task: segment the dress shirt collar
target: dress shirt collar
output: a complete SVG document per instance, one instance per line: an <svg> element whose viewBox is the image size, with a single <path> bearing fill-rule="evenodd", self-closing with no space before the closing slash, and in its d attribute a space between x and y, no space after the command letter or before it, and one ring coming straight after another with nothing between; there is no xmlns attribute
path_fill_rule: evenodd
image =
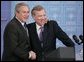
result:
<svg viewBox="0 0 84 62"><path fill-rule="evenodd" d="M36 23L36 27L37 31L41 28L39 27L44 27L42 26L41 26Z"/></svg>

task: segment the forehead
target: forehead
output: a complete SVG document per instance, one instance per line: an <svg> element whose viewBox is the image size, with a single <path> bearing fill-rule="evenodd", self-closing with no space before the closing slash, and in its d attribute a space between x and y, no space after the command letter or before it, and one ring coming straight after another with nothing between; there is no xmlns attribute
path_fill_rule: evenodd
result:
<svg viewBox="0 0 84 62"><path fill-rule="evenodd" d="M28 6L22 6L18 9L20 9L20 11L29 11L29 10Z"/></svg>
<svg viewBox="0 0 84 62"><path fill-rule="evenodd" d="M37 15L40 14L38 15L42 14L45 14L45 10L43 9L44 10L36 11L35 10L35 14Z"/></svg>

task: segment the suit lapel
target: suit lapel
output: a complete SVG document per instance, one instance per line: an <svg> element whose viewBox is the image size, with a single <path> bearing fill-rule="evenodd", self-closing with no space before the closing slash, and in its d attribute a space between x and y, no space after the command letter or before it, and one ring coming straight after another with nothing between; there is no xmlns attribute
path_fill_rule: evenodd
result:
<svg viewBox="0 0 84 62"><path fill-rule="evenodd" d="M37 40L39 40L39 39L36 28L36 24L34 22L34 33Z"/></svg>
<svg viewBox="0 0 84 62"><path fill-rule="evenodd" d="M19 21L15 18L15 21L19 27L23 32L27 34L26 31Z"/></svg>
<svg viewBox="0 0 84 62"><path fill-rule="evenodd" d="M45 44L48 34L48 27L46 23L44 26L43 38Z"/></svg>

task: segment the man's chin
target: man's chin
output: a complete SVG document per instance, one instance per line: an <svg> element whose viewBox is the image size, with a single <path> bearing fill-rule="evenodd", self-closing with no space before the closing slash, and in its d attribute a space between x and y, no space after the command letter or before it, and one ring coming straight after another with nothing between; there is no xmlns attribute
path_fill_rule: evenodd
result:
<svg viewBox="0 0 84 62"><path fill-rule="evenodd" d="M25 22L29 19L24 19L23 22Z"/></svg>

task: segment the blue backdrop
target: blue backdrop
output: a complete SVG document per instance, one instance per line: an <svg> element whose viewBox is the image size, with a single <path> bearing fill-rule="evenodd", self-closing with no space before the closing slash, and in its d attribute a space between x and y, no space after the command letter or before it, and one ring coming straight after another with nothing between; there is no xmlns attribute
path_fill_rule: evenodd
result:
<svg viewBox="0 0 84 62"><path fill-rule="evenodd" d="M57 21L57 22L59 25L68 35L73 41L75 44L76 58L76 60L83 60L83 44L81 45L76 44L73 39L72 37L74 34L78 36L81 34L83 35L83 1L1 1L1 57L2 59L3 48L3 44L4 46L3 41L3 35L4 29L7 23L13 18L14 14L14 9L16 4L20 2L24 2L28 4L30 8L30 10L36 5L40 4L41 5L46 9L47 14L48 18L52 20L52 19L56 21ZM66 47L61 43L62 42L57 39L57 45L56 43L57 48L60 47ZM31 13L29 19L27 22L28 23L34 22L34 21L31 16Z"/></svg>

